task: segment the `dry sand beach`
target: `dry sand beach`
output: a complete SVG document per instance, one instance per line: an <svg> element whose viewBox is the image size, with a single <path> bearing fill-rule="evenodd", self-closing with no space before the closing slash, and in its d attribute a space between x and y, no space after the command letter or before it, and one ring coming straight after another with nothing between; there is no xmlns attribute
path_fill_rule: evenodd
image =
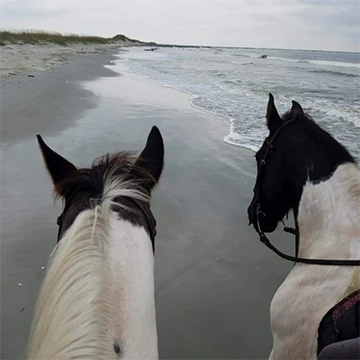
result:
<svg viewBox="0 0 360 360"><path fill-rule="evenodd" d="M269 321L269 305L272 297L292 265L277 258L259 242L255 232L248 225L246 210L251 198L256 168L252 151L225 144L222 140L229 130L223 119L208 114L192 107L189 96L173 89L163 87L140 76L127 72L126 63L114 56L119 50L105 52L73 55L67 63L53 71L34 72L35 77L28 77L26 71L2 80L1 97L1 353L2 359L20 359L23 355L38 289L44 276L47 258L56 243L56 218L60 212L61 204L54 206L50 178L46 173L34 134L40 133L51 147L79 166L88 166L98 155L123 150L141 151L152 125L158 125L165 142L165 168L160 183L153 196L153 211L158 223L156 243L156 303L160 358L167 359L259 359L269 356L272 342ZM293 252L293 237L277 232L271 237L287 251Z"/></svg>
<svg viewBox="0 0 360 360"><path fill-rule="evenodd" d="M102 53L118 49L121 44L73 44L70 46L62 46L49 44L45 45L21 44L10 44L10 43L0 47L1 62L0 75L2 79L22 74L26 74L31 76L35 73L41 71L48 71L56 69L56 68L69 62L72 56L80 54L98 53Z"/></svg>

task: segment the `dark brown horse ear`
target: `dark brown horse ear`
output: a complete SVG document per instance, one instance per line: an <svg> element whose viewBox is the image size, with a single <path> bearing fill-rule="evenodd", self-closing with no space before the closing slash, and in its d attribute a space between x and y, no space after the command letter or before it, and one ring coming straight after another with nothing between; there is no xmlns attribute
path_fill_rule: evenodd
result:
<svg viewBox="0 0 360 360"><path fill-rule="evenodd" d="M300 104L295 101L292 101L292 107L290 113L296 115L304 115L303 109L302 108Z"/></svg>
<svg viewBox="0 0 360 360"><path fill-rule="evenodd" d="M146 145L144 149L135 163L135 167L140 167L150 174L154 181L145 181L142 185L144 189L150 193L151 190L158 181L162 172L164 160L164 145L163 140L159 129L154 125L148 137Z"/></svg>
<svg viewBox="0 0 360 360"><path fill-rule="evenodd" d="M282 124L282 120L279 115L274 103L274 98L272 94L270 92L269 97L266 119L267 119L267 125L270 131L270 133L274 133Z"/></svg>
<svg viewBox="0 0 360 360"><path fill-rule="evenodd" d="M48 147L40 135L37 135L38 142L48 171L53 181L54 185L56 185L61 181L67 178L77 170L75 166L58 154Z"/></svg>

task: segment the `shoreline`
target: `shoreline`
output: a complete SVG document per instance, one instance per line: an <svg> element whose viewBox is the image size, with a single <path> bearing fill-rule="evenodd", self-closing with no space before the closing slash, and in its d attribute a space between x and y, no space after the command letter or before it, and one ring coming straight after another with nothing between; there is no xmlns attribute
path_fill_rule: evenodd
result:
<svg viewBox="0 0 360 360"><path fill-rule="evenodd" d="M234 139L239 138L240 135L234 132L234 119L225 115L221 115L210 111L202 107L195 105L194 100L196 97L196 95L190 92L161 82L151 78L149 76L139 73L130 72L128 67L122 71L127 73L136 75L148 80L165 88L168 88L190 96L190 104L193 108L201 111L209 115L209 116L213 116L219 119L228 127L228 134L221 140L225 143L231 146L239 147L245 149L249 150L256 153L259 149L259 147L245 144L239 143L233 140Z"/></svg>
<svg viewBox="0 0 360 360"><path fill-rule="evenodd" d="M158 125L165 142L165 167L161 180L152 197L152 207L157 223L155 269L157 318L160 358L165 359L266 358L271 348L269 312L271 298L292 265L280 261L260 243L255 232L247 223L246 209L251 198L256 168L251 151L226 144L222 140L229 129L221 119L192 106L190 97L175 89L167 88L139 75L123 72L120 61L112 61L115 54L89 54L71 58L72 62L52 72L44 72L33 78L22 77L21 83L9 82L2 89L2 113L5 106L5 137L9 145L1 148L1 183L1 283L2 357L10 359L21 358L27 339L33 308L44 273L43 267L56 242L56 220L61 208L60 202L54 207L52 196L52 187L36 143L35 134L40 133L51 147L78 166L89 166L92 160L103 154L124 150L135 150L140 154L152 125ZM291 252L293 244L285 234L275 232L275 243Z"/></svg>
<svg viewBox="0 0 360 360"><path fill-rule="evenodd" d="M262 59L260 50L248 51L240 50L234 51L206 50L163 49L154 54L145 54L141 49L135 49L123 56L129 59L130 70L143 74L162 84L186 91L194 96L193 103L214 113L225 116L229 126L229 131L224 141L232 145L248 148L254 151L259 149L268 133L265 123L266 100L270 91L274 94L281 114L288 111L292 100L297 100L325 130L334 135L358 160L359 152L355 136L359 126L358 115L358 105L355 94L358 87L356 81L359 75L353 66L357 67L356 58L350 55L335 57L328 56L318 57L311 53L303 58L301 53L291 54L285 51L269 53L266 61ZM268 81L272 73L277 74L272 81ZM282 75L282 65L287 69ZM288 86L282 84L284 79ZM321 88L316 84L322 83Z"/></svg>

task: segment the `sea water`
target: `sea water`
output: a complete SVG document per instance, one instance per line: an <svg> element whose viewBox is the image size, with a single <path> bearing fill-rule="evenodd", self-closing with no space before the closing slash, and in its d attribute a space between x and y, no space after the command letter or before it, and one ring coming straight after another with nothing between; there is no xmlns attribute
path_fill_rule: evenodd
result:
<svg viewBox="0 0 360 360"><path fill-rule="evenodd" d="M144 48L132 48L127 52L121 54L121 59L125 60L130 71L143 75L164 85L172 87L191 94L193 106L221 116L228 122L229 133L223 140L230 144L245 147L255 150L259 148L268 132L265 123L266 106L269 92L273 93L279 114L289 110L293 99L300 103L306 112L310 114L319 125L329 132L351 152L360 161L360 147L359 143L360 127L360 53L295 50L243 48L209 48L195 47L191 48L169 47L162 47L154 51L144 51Z"/></svg>

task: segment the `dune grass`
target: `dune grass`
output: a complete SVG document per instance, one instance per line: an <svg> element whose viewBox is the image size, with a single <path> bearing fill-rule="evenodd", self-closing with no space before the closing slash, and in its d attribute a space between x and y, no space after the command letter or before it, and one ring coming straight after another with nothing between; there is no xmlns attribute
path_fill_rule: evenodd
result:
<svg viewBox="0 0 360 360"><path fill-rule="evenodd" d="M68 35L64 35L60 33L53 32L35 31L0 31L0 45L4 45L13 43L24 44L32 44L39 45L49 43L65 46L77 43L84 44L106 44L115 43L117 39L111 38L106 38L95 36L85 36L73 34ZM124 35L122 39L127 39Z"/></svg>

